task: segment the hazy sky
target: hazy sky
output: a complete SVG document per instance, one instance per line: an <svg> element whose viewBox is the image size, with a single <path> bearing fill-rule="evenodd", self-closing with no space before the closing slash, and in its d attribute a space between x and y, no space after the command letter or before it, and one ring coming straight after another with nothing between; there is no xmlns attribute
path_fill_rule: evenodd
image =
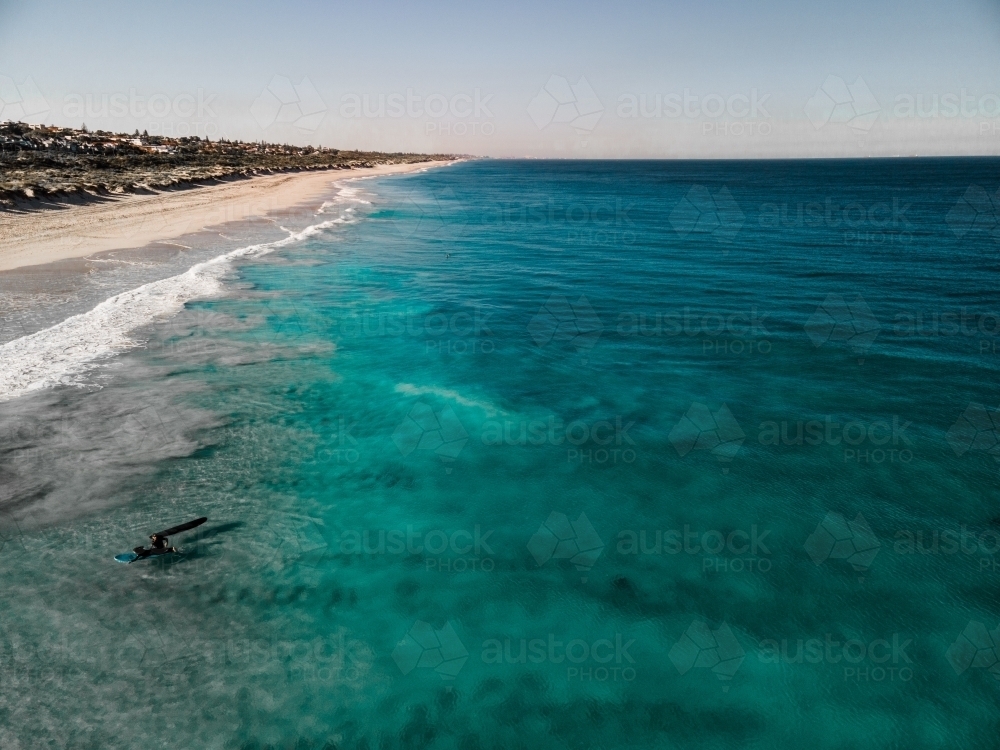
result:
<svg viewBox="0 0 1000 750"><path fill-rule="evenodd" d="M997 0L774 2L727 0L649 3L643 2L327 2L292 0L283 3L188 1L166 3L62 0L0 0L0 118L127 131L139 130L382 150L437 151L503 156L606 157L856 155L1000 153L1000 4Z"/></svg>

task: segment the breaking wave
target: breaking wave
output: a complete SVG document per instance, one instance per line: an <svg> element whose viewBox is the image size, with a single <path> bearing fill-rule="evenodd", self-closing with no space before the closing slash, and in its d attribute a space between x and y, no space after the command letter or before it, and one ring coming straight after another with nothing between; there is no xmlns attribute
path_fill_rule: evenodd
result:
<svg viewBox="0 0 1000 750"><path fill-rule="evenodd" d="M0 401L6 401L39 389L61 385L78 385L81 377L101 360L145 343L131 333L159 318L177 314L188 301L215 297L222 293L222 279L233 261L258 257L303 240L335 226L351 223L349 207L342 216L311 225L297 231L286 230L289 235L279 240L242 247L198 264L181 274L153 282L111 297L87 312L73 316L51 327L0 345ZM356 197L357 189L342 188L337 200L323 204L325 209L339 202L368 202Z"/></svg>

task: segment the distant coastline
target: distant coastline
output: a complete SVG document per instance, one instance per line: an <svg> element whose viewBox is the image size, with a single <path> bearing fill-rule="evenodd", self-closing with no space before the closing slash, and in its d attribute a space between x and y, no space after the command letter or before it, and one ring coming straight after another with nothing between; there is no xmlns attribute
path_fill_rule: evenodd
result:
<svg viewBox="0 0 1000 750"><path fill-rule="evenodd" d="M365 168L394 164L407 164L454 160L455 156L406 153L361 152L309 146L221 140L194 137L172 138L141 133L127 134L0 121L0 212L33 211L113 200L129 194L149 195L158 191L183 189L266 175Z"/></svg>
<svg viewBox="0 0 1000 750"><path fill-rule="evenodd" d="M35 210L21 208L0 212L0 271L89 256L95 253L145 246L229 222L264 216L305 203L325 193L337 179L407 173L454 162L421 157L400 163L337 165L283 171L244 179L212 180L213 184L182 190L176 184L165 190L146 189L129 193L78 196L74 206L72 201L38 203Z"/></svg>

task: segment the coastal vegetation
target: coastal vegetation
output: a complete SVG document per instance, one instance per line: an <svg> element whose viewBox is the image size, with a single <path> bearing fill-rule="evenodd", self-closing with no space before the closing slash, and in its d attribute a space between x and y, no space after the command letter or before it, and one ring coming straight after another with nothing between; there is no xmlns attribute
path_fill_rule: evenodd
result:
<svg viewBox="0 0 1000 750"><path fill-rule="evenodd" d="M136 192L165 189L215 181L286 171L329 169L349 169L386 164L455 159L455 156L351 151L328 148L202 138L195 136L175 138L136 132L131 135L88 130L85 125L79 129L3 121L0 125L0 209L83 200Z"/></svg>

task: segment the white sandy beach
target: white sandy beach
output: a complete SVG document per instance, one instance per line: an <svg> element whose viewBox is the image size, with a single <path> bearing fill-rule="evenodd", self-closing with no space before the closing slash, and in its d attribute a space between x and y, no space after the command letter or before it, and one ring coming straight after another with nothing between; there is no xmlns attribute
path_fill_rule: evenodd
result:
<svg viewBox="0 0 1000 750"><path fill-rule="evenodd" d="M212 226L269 214L304 203L322 194L333 182L349 178L405 173L451 162L424 162L409 164L395 164L355 170L327 170L269 175L215 185L143 195L126 195L106 202L24 212L0 213L0 271L82 257L110 250L141 247L153 242L168 240Z"/></svg>
<svg viewBox="0 0 1000 750"><path fill-rule="evenodd" d="M383 175L413 172L453 162L440 161L357 169L272 175L219 185L145 196L125 197L113 202L4 215L0 239L0 269L23 279L26 273L15 269L31 266L29 277L44 264L77 258L95 259L92 255L117 249L143 248L143 254L155 256L162 246L164 258L177 253L170 240L207 228L250 217L279 218L292 207L317 210L331 198L338 208L294 231L286 228L283 237L223 249L183 270L113 293L94 306L37 331L5 342L0 348L0 402L44 387L72 382L94 362L138 345L132 331L156 319L175 314L191 299L210 299L220 292L220 278L232 261L266 254L341 224L352 209L353 191L340 191L337 198L331 195L336 184ZM71 264L70 274L80 272L87 263Z"/></svg>

